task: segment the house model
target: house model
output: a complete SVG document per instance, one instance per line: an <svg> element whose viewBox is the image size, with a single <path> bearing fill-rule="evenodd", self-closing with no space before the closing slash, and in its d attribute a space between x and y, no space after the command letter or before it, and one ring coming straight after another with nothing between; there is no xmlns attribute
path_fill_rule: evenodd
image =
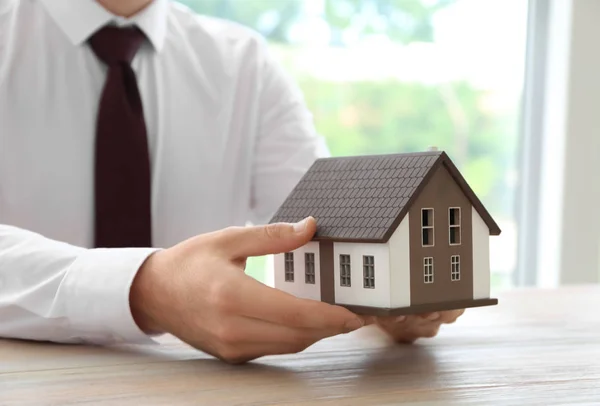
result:
<svg viewBox="0 0 600 406"><path fill-rule="evenodd" d="M384 315L413 314L498 304L497 300L490 297L489 236L500 234L500 229L446 153L434 150L418 153L330 158L317 160L293 190L270 222L295 222L312 215L317 221L317 231L312 241L292 252L278 254L274 256L275 287L297 296L343 306L359 314Z"/></svg>

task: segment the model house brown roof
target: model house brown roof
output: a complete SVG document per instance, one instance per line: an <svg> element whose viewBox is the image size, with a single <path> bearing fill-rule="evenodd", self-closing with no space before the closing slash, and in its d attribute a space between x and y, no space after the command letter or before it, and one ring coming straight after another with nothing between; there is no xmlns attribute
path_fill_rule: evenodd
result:
<svg viewBox="0 0 600 406"><path fill-rule="evenodd" d="M332 158L325 158L317 160L306 173L271 220L271 222L296 222L308 216L314 216L318 225L314 240L387 242L430 177L440 165L445 165L450 173L487 225L492 235L500 235L500 229L447 155L439 150L429 152Z"/></svg>

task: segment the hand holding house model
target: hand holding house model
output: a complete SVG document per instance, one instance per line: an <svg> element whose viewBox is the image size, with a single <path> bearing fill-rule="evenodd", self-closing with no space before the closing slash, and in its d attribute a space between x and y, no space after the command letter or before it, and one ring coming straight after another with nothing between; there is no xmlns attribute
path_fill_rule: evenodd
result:
<svg viewBox="0 0 600 406"><path fill-rule="evenodd" d="M270 222L295 222L312 215L317 221L317 231L312 241L292 252L275 255L275 287L296 296L344 306L355 313L369 315L393 315L414 314L497 304L497 299L490 298L489 240L491 235L500 235L500 229L445 152L430 151L418 153L331 158L318 159L293 190Z"/></svg>

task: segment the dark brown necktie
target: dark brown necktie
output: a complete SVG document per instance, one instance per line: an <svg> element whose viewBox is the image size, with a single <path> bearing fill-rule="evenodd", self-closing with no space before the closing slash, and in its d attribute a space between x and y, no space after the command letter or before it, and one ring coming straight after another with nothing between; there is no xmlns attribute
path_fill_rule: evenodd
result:
<svg viewBox="0 0 600 406"><path fill-rule="evenodd" d="M96 129L95 170L95 247L148 247L152 246L151 235L151 183L150 164L146 129L141 100L137 84L136 76L130 65L132 60L145 38L138 29L128 28L105 27L92 36L89 42L96 55L108 68L107 76L100 100Z"/></svg>

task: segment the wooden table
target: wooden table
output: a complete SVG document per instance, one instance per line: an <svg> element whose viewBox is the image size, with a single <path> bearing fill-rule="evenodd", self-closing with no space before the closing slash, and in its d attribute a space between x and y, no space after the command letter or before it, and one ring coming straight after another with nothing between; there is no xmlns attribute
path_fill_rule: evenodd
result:
<svg viewBox="0 0 600 406"><path fill-rule="evenodd" d="M456 324L445 327L437 338L420 341L413 345L392 345L373 328L322 341L301 354L266 358L243 366L228 366L190 348L167 336L161 346L105 348L40 344L0 340L0 405L64 405L68 404L159 405L353 405L432 404L457 405L600 404L600 287L572 287L554 291L534 290L515 291L498 295L501 303L496 307L470 309Z"/></svg>

